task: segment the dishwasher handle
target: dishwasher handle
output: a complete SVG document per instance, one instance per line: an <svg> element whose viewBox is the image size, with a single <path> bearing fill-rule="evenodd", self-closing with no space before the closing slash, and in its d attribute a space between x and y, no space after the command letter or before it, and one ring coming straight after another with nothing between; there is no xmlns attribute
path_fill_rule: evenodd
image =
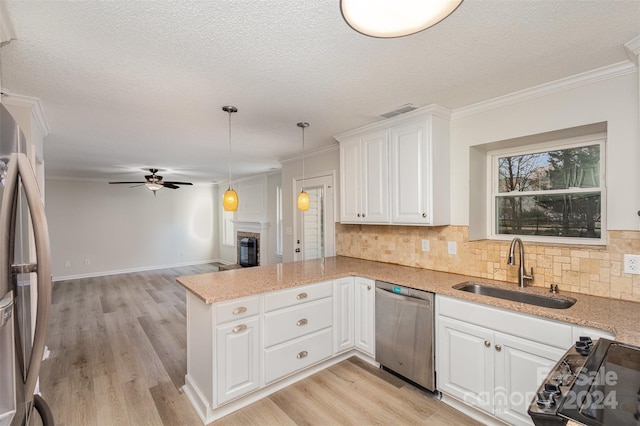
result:
<svg viewBox="0 0 640 426"><path fill-rule="evenodd" d="M425 304L431 307L432 303L431 300L420 297L409 296L401 294L397 294L391 291L378 287L376 287L376 292L381 296L403 301L411 301Z"/></svg>

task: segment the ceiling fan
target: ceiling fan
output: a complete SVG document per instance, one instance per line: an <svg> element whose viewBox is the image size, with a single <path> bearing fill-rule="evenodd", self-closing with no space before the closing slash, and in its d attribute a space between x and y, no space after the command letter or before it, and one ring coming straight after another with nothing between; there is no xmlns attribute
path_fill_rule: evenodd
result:
<svg viewBox="0 0 640 426"><path fill-rule="evenodd" d="M188 182L163 181L163 177L157 174L159 170L152 168L147 170L152 174L148 175L145 175L146 182L109 182L109 184L133 184L134 186L138 186L145 185L145 187L153 192L155 197L155 193L163 188L178 189L180 185L192 185L192 183Z"/></svg>

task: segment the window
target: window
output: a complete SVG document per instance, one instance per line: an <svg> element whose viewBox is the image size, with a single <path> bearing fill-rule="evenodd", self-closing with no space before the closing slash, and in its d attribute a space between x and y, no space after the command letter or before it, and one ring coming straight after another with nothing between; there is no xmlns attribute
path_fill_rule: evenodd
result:
<svg viewBox="0 0 640 426"><path fill-rule="evenodd" d="M497 151L490 153L491 187L491 202L492 237L510 239L516 234L532 241L598 244L603 244L607 241L604 217L605 195L604 170L604 139L591 137L576 141L563 141L524 150Z"/></svg>
<svg viewBox="0 0 640 426"><path fill-rule="evenodd" d="M223 209L223 245L230 246L235 246L236 241L235 240L234 224L233 223L234 216L234 212L224 211Z"/></svg>

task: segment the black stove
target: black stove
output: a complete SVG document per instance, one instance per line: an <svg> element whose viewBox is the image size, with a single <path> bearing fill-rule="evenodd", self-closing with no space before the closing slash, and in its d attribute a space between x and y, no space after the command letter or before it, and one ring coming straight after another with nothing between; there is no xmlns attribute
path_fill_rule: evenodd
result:
<svg viewBox="0 0 640 426"><path fill-rule="evenodd" d="M536 426L564 425L570 420L590 426L640 426L640 348L607 339L600 339L594 344L589 337L581 337L579 341L570 349L554 367L543 382L529 408L529 413Z"/></svg>

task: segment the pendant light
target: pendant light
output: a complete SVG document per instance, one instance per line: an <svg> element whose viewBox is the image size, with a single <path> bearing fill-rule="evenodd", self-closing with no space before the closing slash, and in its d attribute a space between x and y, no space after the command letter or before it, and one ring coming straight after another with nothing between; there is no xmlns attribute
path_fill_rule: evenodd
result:
<svg viewBox="0 0 640 426"><path fill-rule="evenodd" d="M308 211L310 203L309 195L304 191L305 177L305 138L304 136L305 132L305 128L309 126L309 122L300 122L296 125L302 129L302 144L303 150L302 167L303 171L302 178L302 189L297 199L297 206L300 211Z"/></svg>
<svg viewBox="0 0 640 426"><path fill-rule="evenodd" d="M456 10L463 0L341 0L340 4L342 16L348 25L358 32L372 37L383 38L392 38L410 35L424 30L438 23L446 18Z"/></svg>
<svg viewBox="0 0 640 426"><path fill-rule="evenodd" d="M229 154L228 161L229 181L229 185L227 190L224 194L223 199L223 207L225 211L233 212L237 211L238 205L238 196L235 190L231 189L231 117L232 113L235 113L239 110L234 106L223 106L222 110L228 113L229 119Z"/></svg>

